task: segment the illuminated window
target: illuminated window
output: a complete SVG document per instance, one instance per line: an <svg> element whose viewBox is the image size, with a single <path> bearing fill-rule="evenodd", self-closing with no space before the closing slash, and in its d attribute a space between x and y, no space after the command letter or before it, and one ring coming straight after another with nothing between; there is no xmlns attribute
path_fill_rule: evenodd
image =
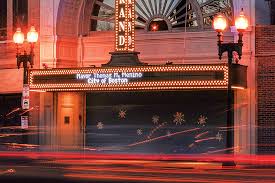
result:
<svg viewBox="0 0 275 183"><path fill-rule="evenodd" d="M14 31L17 27L21 27L22 31L25 32L28 26L28 0L13 0L13 25Z"/></svg>
<svg viewBox="0 0 275 183"><path fill-rule="evenodd" d="M157 31L164 31L176 29L186 29L190 31L195 30L200 30L209 29L212 23L213 16L220 11L224 13L228 18L231 22L232 12L231 0L163 0L136 0L136 29L144 29L147 31L155 31L151 28L157 29ZM113 0L96 0L94 4L92 13L91 18L90 31L103 31L114 30L114 17L115 13L114 9L115 1Z"/></svg>
<svg viewBox="0 0 275 183"><path fill-rule="evenodd" d="M0 11L0 41L6 40L7 34L7 0L1 0L0 3L0 8L1 6Z"/></svg>

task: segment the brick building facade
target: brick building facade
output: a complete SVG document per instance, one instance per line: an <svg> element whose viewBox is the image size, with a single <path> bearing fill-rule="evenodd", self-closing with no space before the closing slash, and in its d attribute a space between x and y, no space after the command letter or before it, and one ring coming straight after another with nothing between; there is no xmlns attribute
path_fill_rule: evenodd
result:
<svg viewBox="0 0 275 183"><path fill-rule="evenodd" d="M257 113L258 131L258 153L275 153L275 148L274 144L275 140L275 25L264 25L262 26L256 26L256 54L257 74L257 105L258 109Z"/></svg>

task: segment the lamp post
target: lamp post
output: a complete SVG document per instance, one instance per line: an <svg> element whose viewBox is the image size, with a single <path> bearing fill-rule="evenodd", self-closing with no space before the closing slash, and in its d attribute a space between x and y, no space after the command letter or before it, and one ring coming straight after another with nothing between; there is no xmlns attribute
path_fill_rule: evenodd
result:
<svg viewBox="0 0 275 183"><path fill-rule="evenodd" d="M20 46L23 45L23 44L25 40L24 35L21 31L21 28L17 28L17 29L13 36L13 40L16 45L17 52L16 55L17 60L17 64L18 70L21 66L21 62L23 66L23 87L24 91L25 89L27 90L25 95L24 97L24 93L23 91L22 102L22 108L24 111L23 113L26 121L28 121L29 114L28 112L29 104L28 100L29 102L28 76L28 72L29 64L31 67L32 68L34 64L33 60L34 54L34 44L37 42L38 38L38 34L36 31L34 26L31 26L30 30L27 34L27 40L30 45L30 50L29 55L25 49L24 48L23 54L21 53ZM22 116L21 118L21 127L22 125ZM25 105L25 102L27 102L27 105ZM25 96L25 100L24 99Z"/></svg>
<svg viewBox="0 0 275 183"><path fill-rule="evenodd" d="M243 40L243 33L248 27L248 21L244 14L243 10L242 8L240 15L236 18L235 22L235 26L237 29L239 33L239 38L237 43L224 43L223 40L223 31L226 29L227 25L227 21L224 15L220 13L214 18L213 25L214 28L217 32L218 40L218 51L219 59L221 60L224 52L228 52L228 78L227 99L227 124L226 145L226 153L231 155L231 151L234 150L234 121L232 109L233 110L233 101L232 78L232 64L234 64L233 56L234 52L238 53L239 58L240 60L242 56ZM227 162L222 165L224 166L235 166L235 162L233 161L231 162Z"/></svg>

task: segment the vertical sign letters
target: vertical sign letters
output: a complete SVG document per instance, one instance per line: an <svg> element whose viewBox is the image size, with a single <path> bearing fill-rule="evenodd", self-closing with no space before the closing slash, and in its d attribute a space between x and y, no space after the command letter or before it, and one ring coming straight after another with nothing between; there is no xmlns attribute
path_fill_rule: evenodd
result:
<svg viewBox="0 0 275 183"><path fill-rule="evenodd" d="M115 22L116 40L115 51L127 51L134 51L135 45L135 41L134 43L135 37L135 0L116 0L115 9L116 18Z"/></svg>

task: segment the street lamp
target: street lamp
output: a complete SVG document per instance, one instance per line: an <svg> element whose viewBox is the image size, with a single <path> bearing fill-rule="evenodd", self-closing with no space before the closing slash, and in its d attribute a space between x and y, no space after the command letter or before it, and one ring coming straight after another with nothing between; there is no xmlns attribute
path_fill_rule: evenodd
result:
<svg viewBox="0 0 275 183"><path fill-rule="evenodd" d="M219 59L222 59L222 56L224 52L228 52L228 78L227 99L227 128L226 145L227 153L230 154L232 149L234 150L234 127L233 114L232 110L234 110L232 106L233 106L233 100L232 79L232 64L235 64L233 58L234 52L238 53L239 58L240 60L242 56L243 40L243 33L248 27L248 21L244 14L243 10L242 8L240 15L236 18L235 22L235 26L239 33L239 38L237 43L223 43L223 32L227 27L227 21L225 17L222 13L220 13L214 18L213 25L214 29L217 31L218 35L218 51ZM235 166L234 160L233 162L229 162L222 164L225 166Z"/></svg>
<svg viewBox="0 0 275 183"><path fill-rule="evenodd" d="M13 36L13 40L16 45L17 52L16 55L17 60L17 64L18 70L20 67L22 62L23 66L23 86L22 107L24 116L21 116L21 127L26 129L28 125L23 123L28 123L29 117L29 111L28 113L29 107L29 96L28 75L28 65L32 66L30 67L32 68L34 64L33 60L34 54L34 44L37 42L38 38L38 34L36 31L34 26L32 26L27 34L27 40L30 45L30 50L29 55L25 49L24 50L22 54L19 47L24 44L25 38L24 34L21 32L21 28L17 28L16 31Z"/></svg>
<svg viewBox="0 0 275 183"><path fill-rule="evenodd" d="M25 49L23 55L20 51L19 46L23 44L25 39L24 40L24 35L21 31L21 28L17 28L17 29L13 36L13 40L17 47L17 51L16 56L17 60L17 64L18 70L20 67L22 62L24 71L23 81L23 84L28 84L28 63L30 64L31 68L32 68L34 64L33 60L34 54L34 44L37 42L38 38L38 34L36 31L34 26L31 26L30 30L27 34L27 40L30 44L30 52L28 55Z"/></svg>

